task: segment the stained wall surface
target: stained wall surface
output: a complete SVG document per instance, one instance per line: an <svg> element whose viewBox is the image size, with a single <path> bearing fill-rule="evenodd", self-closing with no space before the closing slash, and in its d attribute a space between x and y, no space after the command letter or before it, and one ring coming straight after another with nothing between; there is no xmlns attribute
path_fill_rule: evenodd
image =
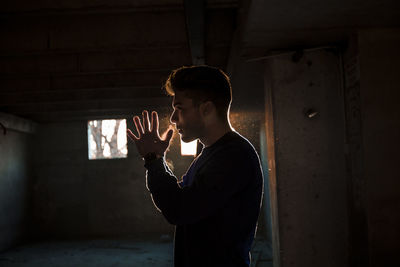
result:
<svg viewBox="0 0 400 267"><path fill-rule="evenodd" d="M32 133L28 133L33 129L26 127L29 122L8 114L0 113L0 121L7 129L5 135L2 128L0 128L0 251L4 250L16 244L25 238L26 239L29 221L29 187L31 179L30 152L30 145L32 141Z"/></svg>
<svg viewBox="0 0 400 267"><path fill-rule="evenodd" d="M35 155L35 180L33 188L34 226L38 238L56 238L67 239L72 238L111 237L115 238L144 237L159 237L167 234L172 236L173 227L166 222L162 215L154 206L150 195L146 187L144 163L132 142L128 142L128 157L120 159L108 159L88 160L87 120L44 124L40 124ZM132 129L131 118L127 117L128 127Z"/></svg>
<svg viewBox="0 0 400 267"><path fill-rule="evenodd" d="M275 158L280 251L280 266L346 266L347 258L347 192L345 172L344 143L343 100L341 89L340 62L337 51L321 49L298 56L294 53L270 58L266 62L265 85L270 97L269 101L272 105L273 115L273 122L267 121L267 127L274 127L275 140L267 140L267 142L275 142ZM275 258L274 264L279 260Z"/></svg>
<svg viewBox="0 0 400 267"><path fill-rule="evenodd" d="M400 239L400 197L399 193L400 183L398 167L398 155L400 148L400 110L399 106L400 88L398 81L400 56L400 29L374 29L360 31L358 36L360 64L360 78L362 118L362 124L364 155L365 176L367 187L367 209L369 240L369 253L372 266L397 266L400 262L398 255L398 243Z"/></svg>

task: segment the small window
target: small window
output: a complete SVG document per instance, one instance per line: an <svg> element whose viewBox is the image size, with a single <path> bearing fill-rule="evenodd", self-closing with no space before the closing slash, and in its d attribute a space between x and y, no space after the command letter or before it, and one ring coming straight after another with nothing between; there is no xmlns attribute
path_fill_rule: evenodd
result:
<svg viewBox="0 0 400 267"><path fill-rule="evenodd" d="M183 142L181 139L181 155L186 156L196 156L197 150L197 138L196 140L189 142Z"/></svg>
<svg viewBox="0 0 400 267"><path fill-rule="evenodd" d="M127 147L126 124L126 120L122 119L118 120L113 119L109 120L96 120L88 121L88 155L89 159L100 159L123 158L127 158Z"/></svg>

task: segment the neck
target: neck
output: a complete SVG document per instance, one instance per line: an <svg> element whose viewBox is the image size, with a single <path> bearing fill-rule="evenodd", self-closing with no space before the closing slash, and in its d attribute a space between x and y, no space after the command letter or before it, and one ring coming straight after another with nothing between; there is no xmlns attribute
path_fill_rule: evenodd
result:
<svg viewBox="0 0 400 267"><path fill-rule="evenodd" d="M210 125L206 127L206 131L203 137L199 138L201 143L206 147L210 146L227 133L231 131L232 131L229 121L225 121L227 122L219 123L215 123L214 125Z"/></svg>

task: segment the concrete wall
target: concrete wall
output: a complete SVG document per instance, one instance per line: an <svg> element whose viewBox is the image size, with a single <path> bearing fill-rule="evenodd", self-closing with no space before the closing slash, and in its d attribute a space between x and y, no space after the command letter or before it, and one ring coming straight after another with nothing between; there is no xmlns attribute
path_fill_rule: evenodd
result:
<svg viewBox="0 0 400 267"><path fill-rule="evenodd" d="M163 234L168 234L172 236L174 227L168 224L161 214L157 211L145 186L145 168L133 142L128 142L128 159L118 159L88 160L87 129L87 120L41 124L37 135L35 157L35 166L33 192L34 219L33 232L35 238L60 238L137 237L141 238L152 237L158 237ZM254 118L251 113L232 113L232 124L237 130L250 139L258 149L259 128L260 121ZM180 145L179 134L174 135L167 157L177 177L182 177L194 157L180 155ZM170 108L157 108L160 114L160 130L166 129L169 122ZM134 129L131 118L127 117L128 127Z"/></svg>
<svg viewBox="0 0 400 267"><path fill-rule="evenodd" d="M400 184L398 165L400 146L399 138L400 134L400 110L399 106L400 92L399 80L400 44L400 29L374 29L360 31L358 37L360 65L360 86L364 156L365 170L365 176L367 184L367 194L369 245L369 250L371 266L398 266L400 262L398 255L398 243L400 239L400 196L399 192Z"/></svg>
<svg viewBox="0 0 400 267"><path fill-rule="evenodd" d="M7 129L6 135L2 132L4 128L0 127L0 251L4 250L16 244L26 237L29 221L29 187L31 178L30 155L30 147L32 140L34 128L33 124L28 121L6 114L0 112L0 121Z"/></svg>
<svg viewBox="0 0 400 267"><path fill-rule="evenodd" d="M35 159L34 206L34 225L36 238L79 238L102 237L135 237L158 236L165 234L172 234L174 228L167 223L153 205L150 195L145 186L145 171L144 164L132 142L128 143L128 158L121 159L88 160L87 120L76 121L45 124L41 124L38 134ZM132 128L131 118L127 118L128 127Z"/></svg>
<svg viewBox="0 0 400 267"><path fill-rule="evenodd" d="M266 62L265 83L268 104L266 118L267 130L273 128L274 135L268 135L267 144L275 143L274 153L268 153L271 177L276 172L277 214L280 225L273 225L272 231L279 232L279 240L275 241L274 249L279 249L280 255L274 257L274 266L347 266L347 189L345 171L343 101L339 54L334 50L318 50L311 52L306 52L298 57L293 53L269 58Z"/></svg>

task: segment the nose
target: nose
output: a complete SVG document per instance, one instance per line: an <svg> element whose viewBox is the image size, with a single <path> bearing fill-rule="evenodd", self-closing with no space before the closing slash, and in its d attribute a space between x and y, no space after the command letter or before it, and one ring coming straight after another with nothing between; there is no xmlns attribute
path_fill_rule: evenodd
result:
<svg viewBox="0 0 400 267"><path fill-rule="evenodd" d="M176 110L174 110L171 115L170 120L171 123L176 123L178 120L176 112Z"/></svg>

